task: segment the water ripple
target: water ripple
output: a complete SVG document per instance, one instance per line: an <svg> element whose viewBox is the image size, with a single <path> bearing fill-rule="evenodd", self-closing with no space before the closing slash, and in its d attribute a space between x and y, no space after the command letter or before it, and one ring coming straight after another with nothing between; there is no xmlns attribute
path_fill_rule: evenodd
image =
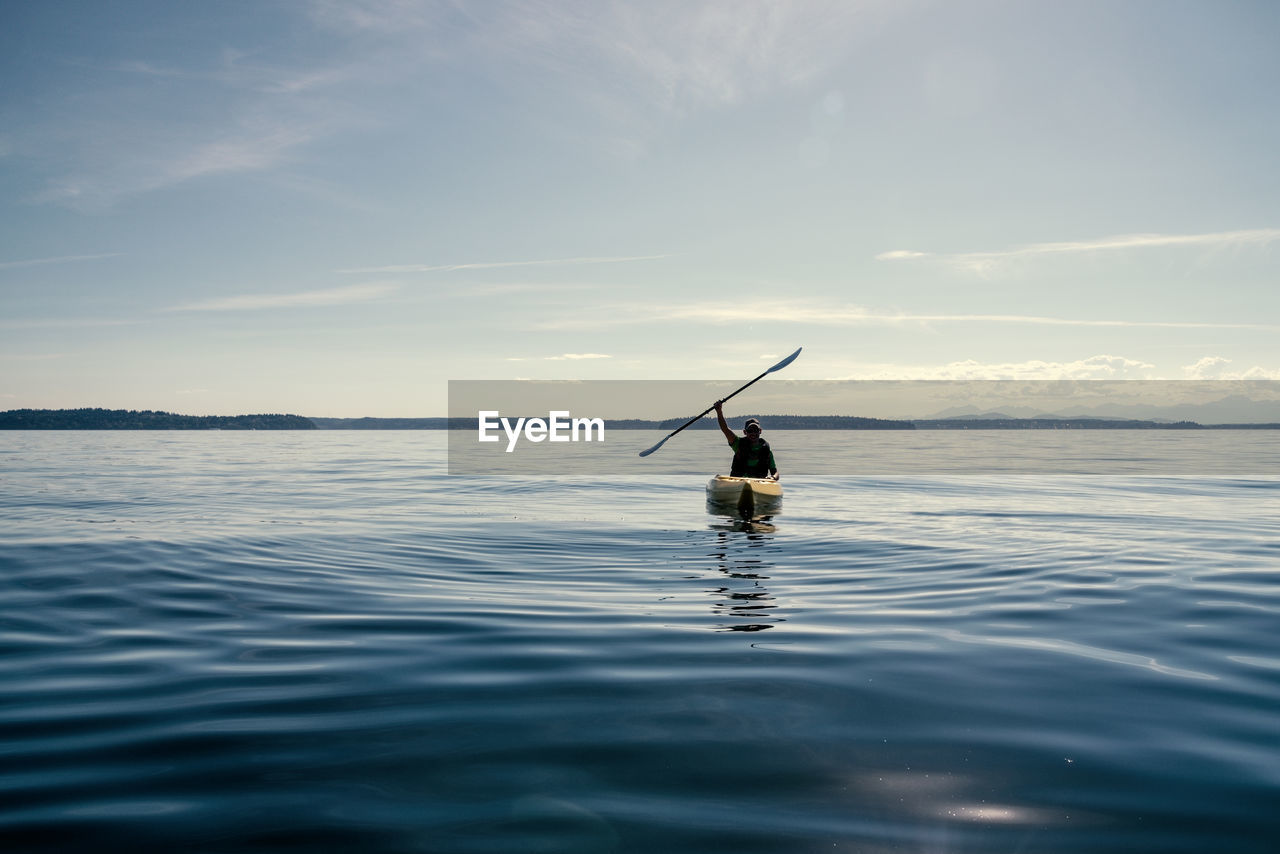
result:
<svg viewBox="0 0 1280 854"><path fill-rule="evenodd" d="M190 437L27 437L10 454L0 515L10 537L0 557L0 842L10 850L142 849L204 851L829 851L1269 851L1279 830L1273 809L1280 764L1273 717L1280 695L1274 628L1280 605L1280 527L1274 482L1258 479L1063 478L1054 480L933 478L789 479L783 514L750 523L704 515L700 476L662 482L444 478L438 448L426 436Z"/></svg>

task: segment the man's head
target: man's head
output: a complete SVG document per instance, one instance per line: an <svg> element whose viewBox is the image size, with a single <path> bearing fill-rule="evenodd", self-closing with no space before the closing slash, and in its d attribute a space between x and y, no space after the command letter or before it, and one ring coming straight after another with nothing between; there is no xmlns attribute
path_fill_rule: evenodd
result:
<svg viewBox="0 0 1280 854"><path fill-rule="evenodd" d="M743 428L744 434L750 437L758 437L762 431L761 425L757 419L751 418L746 421Z"/></svg>

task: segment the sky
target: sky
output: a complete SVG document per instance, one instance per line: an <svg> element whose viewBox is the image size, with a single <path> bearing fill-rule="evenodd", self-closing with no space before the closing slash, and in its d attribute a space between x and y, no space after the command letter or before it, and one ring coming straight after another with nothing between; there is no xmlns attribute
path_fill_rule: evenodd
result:
<svg viewBox="0 0 1280 854"><path fill-rule="evenodd" d="M51 1L0 5L0 409L102 407L207 414L281 412L330 417L444 415L449 380L747 380L801 345L790 379L1280 379L1280 5L1266 0L764 2L419 2L415 0L307 0L200 3Z"/></svg>

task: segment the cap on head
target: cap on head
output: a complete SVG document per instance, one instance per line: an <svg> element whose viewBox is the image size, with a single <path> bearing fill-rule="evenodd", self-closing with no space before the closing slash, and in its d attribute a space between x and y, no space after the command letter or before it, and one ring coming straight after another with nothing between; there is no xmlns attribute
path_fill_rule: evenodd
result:
<svg viewBox="0 0 1280 854"><path fill-rule="evenodd" d="M762 430L760 423L756 418L748 418L744 424L743 429L745 432L754 426L757 430Z"/></svg>

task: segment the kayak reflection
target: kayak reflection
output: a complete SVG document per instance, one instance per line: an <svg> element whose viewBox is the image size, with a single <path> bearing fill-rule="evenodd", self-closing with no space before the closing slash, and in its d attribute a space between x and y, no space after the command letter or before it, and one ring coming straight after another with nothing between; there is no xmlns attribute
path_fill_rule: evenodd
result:
<svg viewBox="0 0 1280 854"><path fill-rule="evenodd" d="M777 612L776 599L765 586L770 577L766 573L774 567L767 555L772 542L772 525L765 531L715 526L717 530L716 550L709 555L717 562L717 568L726 578L725 584L708 590L716 599L712 607L717 617L728 622L718 627L719 631L753 632L769 629L786 619ZM737 520L736 525L760 524Z"/></svg>

